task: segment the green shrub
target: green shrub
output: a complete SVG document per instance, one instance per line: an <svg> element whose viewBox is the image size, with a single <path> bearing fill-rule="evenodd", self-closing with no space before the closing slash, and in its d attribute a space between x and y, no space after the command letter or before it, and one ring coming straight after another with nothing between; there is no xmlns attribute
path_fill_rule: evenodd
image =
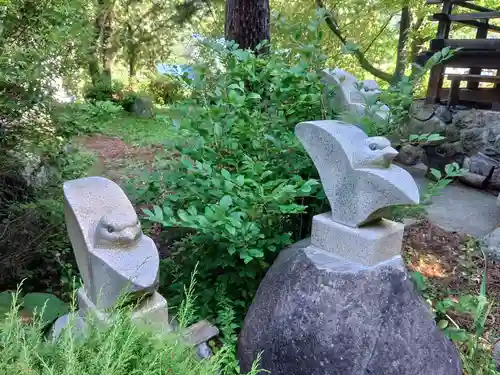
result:
<svg viewBox="0 0 500 375"><path fill-rule="evenodd" d="M114 119L122 110L120 105L113 101L98 101L91 103L76 103L63 105L59 105L54 112L53 117L56 127L57 134L66 139L70 139L72 136L95 133L101 130L102 125Z"/></svg>
<svg viewBox="0 0 500 375"><path fill-rule="evenodd" d="M166 228L175 227L187 228L189 232L176 247L172 255L173 262L183 270L177 279L167 275L161 283L169 288L168 294L170 299L185 282L185 275L199 262L199 279L203 292L198 299L202 317L217 314L217 302L215 287L221 287L234 304L238 318L242 318L265 272L281 249L308 234L311 215L325 208L324 194L320 191L314 166L294 135L294 126L300 121L324 118L325 113L322 101L323 86L317 71L323 61L321 56L302 55L295 57L278 53L262 56L232 47L226 49L216 44L206 43L203 47L220 62L221 69L212 59L197 66L193 98L171 108L171 115L179 128L191 133L176 145L182 156L179 160L174 160L161 178L163 192L170 192L164 202L156 184L157 200L143 203L155 203L154 211L146 211L149 220L160 224Z"/></svg>
<svg viewBox="0 0 500 375"><path fill-rule="evenodd" d="M104 80L96 82L96 84L88 84L84 89L84 98L89 101L94 102L100 102L117 100L120 94L124 90L124 85L119 81L114 80L110 83Z"/></svg>
<svg viewBox="0 0 500 375"><path fill-rule="evenodd" d="M44 321L36 316L33 323L28 325L19 317L17 301L14 300L13 308L0 322L0 373L5 374L56 375L73 375L77 372L83 375L100 375L104 374L125 375L134 374L149 375L172 374L195 375L233 375L227 371L223 371L229 348L225 346L209 359L201 361L197 359L193 349L184 344L176 334L162 334L151 327L132 322L128 310L117 310L112 324L107 327L102 327L93 319L88 320L85 335L75 335L72 329L65 329L57 340L52 341L44 336ZM256 364L250 374L254 375L259 372Z"/></svg>
<svg viewBox="0 0 500 375"><path fill-rule="evenodd" d="M177 80L167 75L156 74L149 79L143 90L147 93L153 98L156 103L161 104L168 104L173 103L183 98L183 89L181 83Z"/></svg>

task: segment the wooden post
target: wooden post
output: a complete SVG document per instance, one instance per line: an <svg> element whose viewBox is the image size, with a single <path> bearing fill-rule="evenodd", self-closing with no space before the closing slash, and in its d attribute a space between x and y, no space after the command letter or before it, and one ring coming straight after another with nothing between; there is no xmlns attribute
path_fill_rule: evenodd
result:
<svg viewBox="0 0 500 375"><path fill-rule="evenodd" d="M476 39L486 39L488 34L488 20L482 20L478 22L480 22L484 24L484 26L478 28L476 34ZM477 67L471 67L469 70L469 74L481 74L482 70L481 68ZM479 82L475 81L477 82L468 82L467 84L467 88L470 89L478 89L479 87Z"/></svg>
<svg viewBox="0 0 500 375"><path fill-rule="evenodd" d="M431 69L426 99L425 102L427 104L433 104L440 100L439 94L443 81L443 75L445 70L445 66L443 64L439 64ZM449 19L441 19L438 24L438 29L436 39L447 39L449 35L450 29L450 23ZM443 0L442 13L449 15L452 11L453 5L451 0Z"/></svg>

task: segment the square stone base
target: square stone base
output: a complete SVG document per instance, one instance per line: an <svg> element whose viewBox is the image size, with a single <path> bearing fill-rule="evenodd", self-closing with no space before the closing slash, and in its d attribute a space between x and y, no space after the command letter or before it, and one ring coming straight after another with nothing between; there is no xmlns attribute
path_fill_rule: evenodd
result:
<svg viewBox="0 0 500 375"><path fill-rule="evenodd" d="M334 222L330 212L323 214L317 215L313 217L311 241L311 245L323 250L334 254L338 257L348 261L366 266L373 266L379 263L387 261L396 256L400 256L403 237L404 228L403 224L383 219L378 223L359 228L350 227Z"/></svg>
<svg viewBox="0 0 500 375"><path fill-rule="evenodd" d="M140 303L132 313L132 320L145 323L146 324L152 324L171 332L171 330L168 313L168 305L166 299L159 293L155 292L154 294ZM97 309L95 305L88 297L85 292L84 287L77 290L77 295L80 315L84 318L87 314L92 313L98 321L99 323L106 324L109 320L112 314L102 310Z"/></svg>

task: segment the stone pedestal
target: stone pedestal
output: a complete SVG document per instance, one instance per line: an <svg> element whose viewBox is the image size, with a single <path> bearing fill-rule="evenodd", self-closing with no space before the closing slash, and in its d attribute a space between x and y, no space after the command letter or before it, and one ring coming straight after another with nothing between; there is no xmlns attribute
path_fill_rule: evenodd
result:
<svg viewBox="0 0 500 375"><path fill-rule="evenodd" d="M157 326L170 331L171 329L169 324L168 307L166 299L159 293L155 292L152 296L144 299L136 308L132 313L132 320L141 321L150 324L159 325ZM80 309L79 314L84 317L91 312L99 322L104 324L109 321L110 315L104 310L98 309L92 301L87 296L84 289L80 288L77 292L78 302Z"/></svg>
<svg viewBox="0 0 500 375"><path fill-rule="evenodd" d="M462 375L460 359L454 344L436 327L431 311L415 290L406 273L401 256L395 256L373 266L365 266L344 260L304 241L283 250L262 281L244 322L238 345L238 355L242 372L248 372L257 356L262 353L260 367L274 375L358 375L362 374L385 375Z"/></svg>
<svg viewBox="0 0 500 375"><path fill-rule="evenodd" d="M323 250L331 253L340 258L365 266L372 266L392 258L400 255L401 248L404 230L403 224L384 219L365 227L359 228L350 227L345 225L334 222L331 218L331 213L326 213L313 217L311 245Z"/></svg>

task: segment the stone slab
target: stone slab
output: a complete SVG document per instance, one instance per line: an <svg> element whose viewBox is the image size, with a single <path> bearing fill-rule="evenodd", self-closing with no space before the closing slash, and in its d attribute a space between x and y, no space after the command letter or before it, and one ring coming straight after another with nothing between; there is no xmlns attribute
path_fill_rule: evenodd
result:
<svg viewBox="0 0 500 375"><path fill-rule="evenodd" d="M376 223L360 228L354 228L334 222L331 218L331 212L313 216L311 240L312 245L348 261L361 264L365 266L371 266L388 260L401 254L401 247L403 238L404 228L403 224L383 219Z"/></svg>
<svg viewBox="0 0 500 375"><path fill-rule="evenodd" d="M433 203L427 208L429 220L433 223L446 230L460 232L479 238L481 238L496 229L500 223L500 208L496 205L497 197L493 195L458 183L454 183L446 187L439 196L433 198ZM422 191L423 191L430 182L425 176L425 170L420 166L415 167L405 167L412 175Z"/></svg>
<svg viewBox="0 0 500 375"><path fill-rule="evenodd" d="M159 293L155 292L152 296L144 299L132 312L132 320L146 324L151 324L167 331L172 330L169 323L168 304L165 298ZM109 320L111 316L104 311L97 308L90 298L86 294L85 289L81 288L77 291L77 295L80 315L84 317L90 313L102 324L106 324Z"/></svg>

